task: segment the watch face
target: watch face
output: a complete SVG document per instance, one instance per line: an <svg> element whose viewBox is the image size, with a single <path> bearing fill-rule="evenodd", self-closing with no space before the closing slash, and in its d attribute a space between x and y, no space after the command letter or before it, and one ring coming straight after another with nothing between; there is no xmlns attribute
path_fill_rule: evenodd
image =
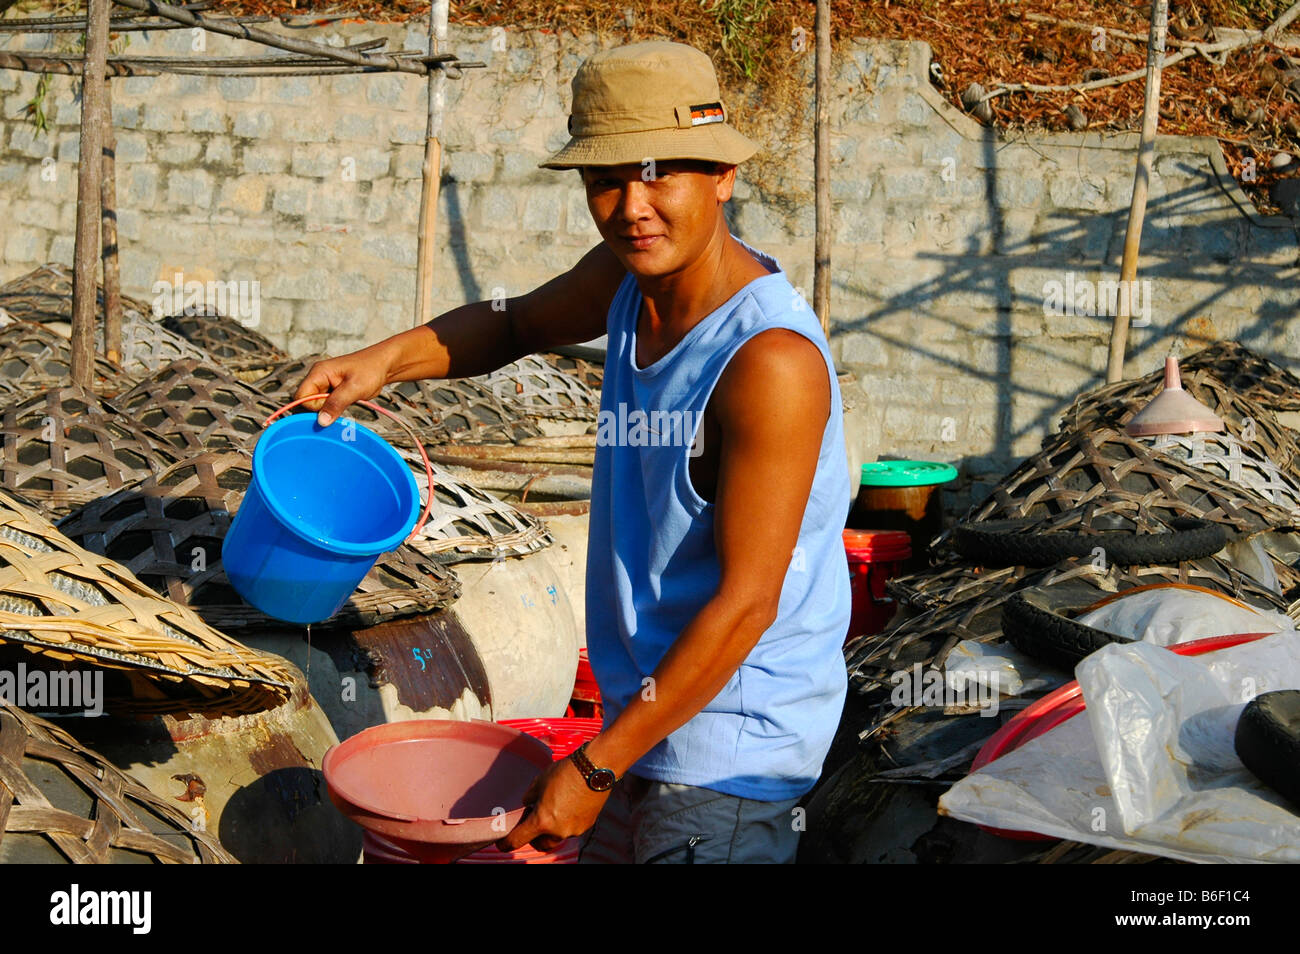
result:
<svg viewBox="0 0 1300 954"><path fill-rule="evenodd" d="M613 771L609 769L600 768L595 770L588 778L588 784L591 789L595 791L601 792L609 790L615 783L616 777Z"/></svg>

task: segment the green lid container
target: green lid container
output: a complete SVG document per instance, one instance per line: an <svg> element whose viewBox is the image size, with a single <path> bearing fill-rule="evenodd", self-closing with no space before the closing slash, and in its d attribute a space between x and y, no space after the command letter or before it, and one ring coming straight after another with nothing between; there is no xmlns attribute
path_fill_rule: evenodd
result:
<svg viewBox="0 0 1300 954"><path fill-rule="evenodd" d="M936 462L905 460L889 460L862 464L860 486L879 487L916 487L942 484L958 478L958 471L952 465Z"/></svg>

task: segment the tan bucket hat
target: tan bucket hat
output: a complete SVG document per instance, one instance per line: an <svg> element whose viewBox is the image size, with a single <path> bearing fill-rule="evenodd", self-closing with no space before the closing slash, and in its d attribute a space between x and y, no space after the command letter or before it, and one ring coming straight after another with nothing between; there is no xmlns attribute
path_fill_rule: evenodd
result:
<svg viewBox="0 0 1300 954"><path fill-rule="evenodd" d="M639 163L646 159L700 159L736 165L752 156L760 147L729 124L713 64L706 54L690 45L664 41L648 41L614 48L592 55L580 66L572 82L573 104L568 123L569 143L539 166L543 168L559 169Z"/></svg>

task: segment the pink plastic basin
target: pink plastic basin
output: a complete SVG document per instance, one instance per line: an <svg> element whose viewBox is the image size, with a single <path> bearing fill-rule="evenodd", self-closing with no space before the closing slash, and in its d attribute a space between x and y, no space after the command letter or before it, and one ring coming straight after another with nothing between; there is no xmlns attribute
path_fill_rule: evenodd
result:
<svg viewBox="0 0 1300 954"><path fill-rule="evenodd" d="M522 797L537 774L552 762L551 752L544 743L513 728L486 721L419 720L374 726L329 749L322 764L331 800L346 817L425 862L449 862L499 840L517 824L524 812Z"/></svg>

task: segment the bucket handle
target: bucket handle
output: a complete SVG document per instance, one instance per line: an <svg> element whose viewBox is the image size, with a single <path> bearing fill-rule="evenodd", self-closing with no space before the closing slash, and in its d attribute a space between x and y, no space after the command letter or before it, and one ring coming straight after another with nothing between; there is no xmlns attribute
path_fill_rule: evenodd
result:
<svg viewBox="0 0 1300 954"><path fill-rule="evenodd" d="M397 414L373 402L366 400L359 400L353 403L360 404L378 413L385 415L398 423L412 439L419 453L425 468L428 488L428 497L422 512L407 540L411 540L420 534L428 519L434 499L434 478L431 463L423 444L412 427ZM329 397L329 393L318 393L298 399L285 405L268 417L263 423L262 427L267 427L277 418L298 406L310 401Z"/></svg>

